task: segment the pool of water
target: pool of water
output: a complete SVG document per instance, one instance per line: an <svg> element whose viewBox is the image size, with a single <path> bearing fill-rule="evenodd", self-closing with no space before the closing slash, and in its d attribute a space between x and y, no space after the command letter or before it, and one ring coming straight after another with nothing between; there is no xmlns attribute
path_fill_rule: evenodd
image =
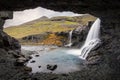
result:
<svg viewBox="0 0 120 80"><path fill-rule="evenodd" d="M33 58L26 64L28 67L32 67L32 73L40 72L49 73L49 72L56 73L67 73L77 71L78 71L82 68L79 66L83 65L82 62L83 64L83 60L82 60L77 56L72 55L67 53L69 50L70 49L60 48L56 48L58 49L48 50L44 52L40 52L36 57L36 54L33 54L32 56ZM53 71L47 69L47 65L49 64L52 65L57 65L57 68ZM39 48L35 49L37 48L34 49L36 50ZM38 47L40 48L41 47L37 46ZM30 48L31 47L27 48L30 49Z"/></svg>

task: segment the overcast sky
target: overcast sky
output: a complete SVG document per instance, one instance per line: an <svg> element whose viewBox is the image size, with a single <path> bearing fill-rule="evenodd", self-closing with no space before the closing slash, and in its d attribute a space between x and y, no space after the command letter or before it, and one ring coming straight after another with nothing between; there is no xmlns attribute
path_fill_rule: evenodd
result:
<svg viewBox="0 0 120 80"><path fill-rule="evenodd" d="M4 27L15 26L15 25L19 25L32 20L39 18L43 16L46 16L50 18L50 17L59 16L78 16L81 14L76 14L72 12L56 12L52 10L49 10L44 8L38 7L39 8L32 9L21 11L14 12L13 19L6 20L5 25L4 23Z"/></svg>

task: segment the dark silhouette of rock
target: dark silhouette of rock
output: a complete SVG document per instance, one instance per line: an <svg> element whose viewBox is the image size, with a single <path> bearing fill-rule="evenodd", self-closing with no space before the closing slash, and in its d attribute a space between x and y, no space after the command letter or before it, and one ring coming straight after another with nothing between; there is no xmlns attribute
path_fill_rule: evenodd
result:
<svg viewBox="0 0 120 80"><path fill-rule="evenodd" d="M37 43L47 38L45 37L48 36L49 32L48 34L47 32L42 34L31 35L24 37L19 41L24 42L33 42Z"/></svg>
<svg viewBox="0 0 120 80"><path fill-rule="evenodd" d="M74 29L72 33L72 47L74 47L78 48L82 45L85 40L90 28L89 26L84 26L86 25L82 26L82 25L79 27ZM69 32L71 31L66 31L64 32L57 32L56 35L61 36L63 36L67 38L68 40L61 41L65 44L64 45L69 43Z"/></svg>
<svg viewBox="0 0 120 80"><path fill-rule="evenodd" d="M47 67L48 70L55 71L53 70L57 69L57 65L54 65L48 64Z"/></svg>
<svg viewBox="0 0 120 80"><path fill-rule="evenodd" d="M26 58L22 57L21 57L17 58L17 59L15 63L15 66L24 66L24 63L27 61Z"/></svg>
<svg viewBox="0 0 120 80"><path fill-rule="evenodd" d="M41 68L41 66L38 66L38 68Z"/></svg>
<svg viewBox="0 0 120 80"><path fill-rule="evenodd" d="M25 72L31 72L32 70L32 68L31 67L27 67L25 66L24 68Z"/></svg>
<svg viewBox="0 0 120 80"><path fill-rule="evenodd" d="M37 61L33 60L29 63L35 63Z"/></svg>
<svg viewBox="0 0 120 80"><path fill-rule="evenodd" d="M12 54L15 58L18 58L22 56L22 55L18 53L15 51L10 50L9 49L8 54Z"/></svg>
<svg viewBox="0 0 120 80"><path fill-rule="evenodd" d="M35 55L35 57L39 57L41 55Z"/></svg>
<svg viewBox="0 0 120 80"><path fill-rule="evenodd" d="M0 31L0 32L1 46L0 47L2 48L6 48L7 50L11 49L9 50L20 50L21 46L18 41L19 40L14 39L16 38L11 37L7 34L1 30Z"/></svg>

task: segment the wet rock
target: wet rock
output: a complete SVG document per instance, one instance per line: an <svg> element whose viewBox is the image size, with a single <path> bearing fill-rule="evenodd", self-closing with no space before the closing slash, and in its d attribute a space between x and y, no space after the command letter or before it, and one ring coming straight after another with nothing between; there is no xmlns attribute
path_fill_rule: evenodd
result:
<svg viewBox="0 0 120 80"><path fill-rule="evenodd" d="M12 54L15 58L17 58L21 57L21 55L15 51L10 50L9 49L8 54Z"/></svg>
<svg viewBox="0 0 120 80"><path fill-rule="evenodd" d="M35 57L39 57L41 55L35 55Z"/></svg>
<svg viewBox="0 0 120 80"><path fill-rule="evenodd" d="M85 40L87 35L90 28L90 26L87 26L83 25L85 26L80 25L80 26L74 29L72 33L72 47L77 47L77 48L81 46ZM67 39L61 42L65 43L63 44L65 45L69 43L69 32L71 31L66 31L64 32L58 32L55 34L59 36L63 36Z"/></svg>
<svg viewBox="0 0 120 80"><path fill-rule="evenodd" d="M25 66L24 69L24 71L29 72L33 71L32 70L32 68L30 67Z"/></svg>
<svg viewBox="0 0 120 80"><path fill-rule="evenodd" d="M85 64L90 65L96 65L100 63L102 61L101 56L97 55L98 56L93 56L87 59L87 62L86 60Z"/></svg>
<svg viewBox="0 0 120 80"><path fill-rule="evenodd" d="M57 69L57 65L54 65L48 64L47 67L48 70L55 71L53 70Z"/></svg>
<svg viewBox="0 0 120 80"><path fill-rule="evenodd" d="M102 53L98 51L91 51L87 57L88 60L90 57L91 57L99 55L102 55Z"/></svg>
<svg viewBox="0 0 120 80"><path fill-rule="evenodd" d="M15 63L15 66L23 66L26 61L27 61L26 58L22 57L19 58L18 57Z"/></svg>
<svg viewBox="0 0 120 80"><path fill-rule="evenodd" d="M102 42L101 41L96 45L95 45L93 49L92 50L92 51L96 51L98 49L102 46Z"/></svg>
<svg viewBox="0 0 120 80"><path fill-rule="evenodd" d="M41 66L38 66L38 68L41 68Z"/></svg>
<svg viewBox="0 0 120 80"><path fill-rule="evenodd" d="M31 58L32 60L32 56L28 56L26 57L25 57L28 62Z"/></svg>
<svg viewBox="0 0 120 80"><path fill-rule="evenodd" d="M37 61L33 60L31 61L29 62L31 63L35 63Z"/></svg>

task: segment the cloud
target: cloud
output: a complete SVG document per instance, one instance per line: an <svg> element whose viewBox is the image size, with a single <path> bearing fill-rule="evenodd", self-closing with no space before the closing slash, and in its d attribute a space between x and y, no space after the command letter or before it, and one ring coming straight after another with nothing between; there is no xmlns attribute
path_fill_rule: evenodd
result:
<svg viewBox="0 0 120 80"><path fill-rule="evenodd" d="M50 17L59 16L77 16L81 14L76 14L72 12L56 12L52 10L49 10L44 8L38 7L39 8L32 9L21 11L14 12L13 19L6 20L5 25L4 23L4 27L8 27L22 24L26 22L31 21L35 19L39 18L43 16L46 16L50 18Z"/></svg>

